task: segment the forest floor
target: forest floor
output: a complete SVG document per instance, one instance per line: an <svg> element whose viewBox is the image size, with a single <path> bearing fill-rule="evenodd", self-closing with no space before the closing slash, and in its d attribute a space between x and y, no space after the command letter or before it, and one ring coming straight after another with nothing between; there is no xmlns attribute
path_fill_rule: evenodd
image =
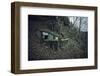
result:
<svg viewBox="0 0 100 76"><path fill-rule="evenodd" d="M29 60L43 60L56 59L70 59L83 58L87 58L87 52L84 50L78 49L80 48L75 48L76 47L72 46L73 48L69 47L65 47L57 49L58 50L52 50L54 49L47 47L49 46L44 46L46 45L42 43L41 45L40 42L37 40L38 41L34 40L32 45L30 45L32 46L28 48L30 49L28 53L30 54L28 54L29 56Z"/></svg>

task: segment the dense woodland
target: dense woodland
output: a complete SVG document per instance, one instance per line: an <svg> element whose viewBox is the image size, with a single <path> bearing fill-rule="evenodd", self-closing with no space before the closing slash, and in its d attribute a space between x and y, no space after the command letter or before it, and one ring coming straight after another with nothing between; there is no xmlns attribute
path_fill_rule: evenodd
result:
<svg viewBox="0 0 100 76"><path fill-rule="evenodd" d="M68 59L83 58L87 58L88 56L88 48L87 50L88 46L88 19L87 17L83 17L65 16L67 17L63 16L43 16L29 15L28 18L28 60L40 60L57 59ZM40 32L41 30L49 33L55 36L56 38L55 42L54 40L50 40L46 41L42 39L41 32ZM45 40L46 39L51 36L45 36Z"/></svg>

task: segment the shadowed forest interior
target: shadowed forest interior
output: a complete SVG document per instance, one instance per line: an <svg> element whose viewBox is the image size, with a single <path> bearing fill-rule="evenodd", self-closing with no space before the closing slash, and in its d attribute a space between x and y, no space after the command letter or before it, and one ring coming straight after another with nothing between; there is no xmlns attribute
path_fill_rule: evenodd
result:
<svg viewBox="0 0 100 76"><path fill-rule="evenodd" d="M53 16L37 15L28 15L28 59L29 61L36 60L49 60L54 59L52 60L59 59L69 59L84 58L88 58L88 17L74 16Z"/></svg>

